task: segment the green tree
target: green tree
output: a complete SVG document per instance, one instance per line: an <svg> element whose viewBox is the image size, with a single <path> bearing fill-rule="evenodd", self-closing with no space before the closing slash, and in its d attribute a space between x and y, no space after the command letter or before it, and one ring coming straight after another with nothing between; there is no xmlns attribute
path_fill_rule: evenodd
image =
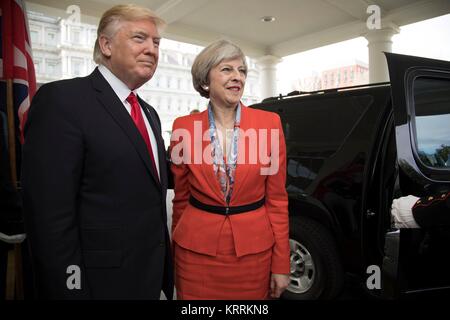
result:
<svg viewBox="0 0 450 320"><path fill-rule="evenodd" d="M443 161L447 163L447 165L450 165L448 159L449 161L450 150L450 146L448 145L442 144L440 148L436 149L436 153Z"/></svg>

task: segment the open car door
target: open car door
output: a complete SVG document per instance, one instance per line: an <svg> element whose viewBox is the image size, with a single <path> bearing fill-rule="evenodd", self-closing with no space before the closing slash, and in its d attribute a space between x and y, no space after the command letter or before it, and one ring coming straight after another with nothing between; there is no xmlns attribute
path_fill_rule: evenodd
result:
<svg viewBox="0 0 450 320"><path fill-rule="evenodd" d="M396 135L397 157L398 163L397 194L404 196L411 194L420 197L435 197L450 190L450 62L389 53L386 53L390 76ZM392 229L386 234L383 264L383 296L393 298L402 298L415 296L448 294L450 290L450 227L436 221L436 226L417 229ZM434 220L431 214L429 219Z"/></svg>

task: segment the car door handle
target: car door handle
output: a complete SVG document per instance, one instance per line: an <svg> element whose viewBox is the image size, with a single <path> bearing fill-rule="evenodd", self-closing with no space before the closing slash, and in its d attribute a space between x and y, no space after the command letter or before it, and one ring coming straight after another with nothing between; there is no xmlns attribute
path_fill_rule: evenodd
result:
<svg viewBox="0 0 450 320"><path fill-rule="evenodd" d="M376 214L375 212L369 209L366 211L366 216L369 218L375 216Z"/></svg>

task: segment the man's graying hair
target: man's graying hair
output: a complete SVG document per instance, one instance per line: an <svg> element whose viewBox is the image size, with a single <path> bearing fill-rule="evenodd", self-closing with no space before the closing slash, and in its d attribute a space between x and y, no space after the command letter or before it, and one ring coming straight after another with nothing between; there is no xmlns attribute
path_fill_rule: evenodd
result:
<svg viewBox="0 0 450 320"><path fill-rule="evenodd" d="M102 15L97 31L97 38L94 46L93 59L98 64L103 64L105 58L103 55L99 45L99 39L101 35L103 35L111 39L120 28L122 22L127 21L149 20L153 22L159 31L166 26L166 22L149 9L131 4L127 5L118 5L111 8Z"/></svg>

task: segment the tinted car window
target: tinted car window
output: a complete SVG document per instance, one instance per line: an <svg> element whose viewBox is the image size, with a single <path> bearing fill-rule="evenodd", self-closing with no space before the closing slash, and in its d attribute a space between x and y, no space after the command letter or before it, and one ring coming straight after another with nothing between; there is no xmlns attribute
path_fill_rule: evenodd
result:
<svg viewBox="0 0 450 320"><path fill-rule="evenodd" d="M329 155L337 151L344 142L357 121L373 101L373 97L368 95L363 96L343 97L327 99L318 99L304 100L297 106L290 107L284 109L285 134L287 141L291 141L299 146L299 152L306 152L309 154L316 152ZM289 101L285 104L289 106Z"/></svg>
<svg viewBox="0 0 450 320"><path fill-rule="evenodd" d="M329 98L313 98L300 101L291 101L287 100L278 107L283 110L282 118L287 146L287 163L288 175L287 179L288 191L304 191L315 178L327 159L333 156L342 146L362 116L373 102L373 97L369 95Z"/></svg>
<svg viewBox="0 0 450 320"><path fill-rule="evenodd" d="M423 164L432 168L443 169L450 168L450 79L438 78L418 77L414 82L413 91L414 89L414 106L415 112L414 127L416 139L416 148L420 159Z"/></svg>

